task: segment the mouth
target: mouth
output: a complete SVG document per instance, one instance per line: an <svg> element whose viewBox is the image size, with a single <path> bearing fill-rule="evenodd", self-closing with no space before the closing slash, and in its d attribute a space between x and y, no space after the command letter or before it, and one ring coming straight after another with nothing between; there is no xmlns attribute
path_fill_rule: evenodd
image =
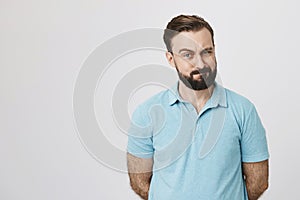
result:
<svg viewBox="0 0 300 200"><path fill-rule="evenodd" d="M204 73L193 73L192 77L195 79L203 79L207 77L208 77L209 73L210 72L206 72Z"/></svg>
<svg viewBox="0 0 300 200"><path fill-rule="evenodd" d="M192 71L190 75L192 76L200 74L200 75L204 76L209 74L210 70L209 68L202 68L204 69L200 69Z"/></svg>
<svg viewBox="0 0 300 200"><path fill-rule="evenodd" d="M193 77L193 79L202 79L203 78L203 74L197 73L199 74L194 74Z"/></svg>

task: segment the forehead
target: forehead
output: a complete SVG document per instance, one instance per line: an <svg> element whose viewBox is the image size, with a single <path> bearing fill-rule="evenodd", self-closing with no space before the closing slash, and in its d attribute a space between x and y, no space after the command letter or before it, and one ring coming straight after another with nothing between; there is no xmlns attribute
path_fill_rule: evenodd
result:
<svg viewBox="0 0 300 200"><path fill-rule="evenodd" d="M173 37L171 41L172 49L174 52L178 52L181 49L185 48L190 49L195 51L201 49L199 50L209 47L213 47L212 39L211 34L206 28L202 28L201 30L197 31L185 31L181 32L174 37Z"/></svg>

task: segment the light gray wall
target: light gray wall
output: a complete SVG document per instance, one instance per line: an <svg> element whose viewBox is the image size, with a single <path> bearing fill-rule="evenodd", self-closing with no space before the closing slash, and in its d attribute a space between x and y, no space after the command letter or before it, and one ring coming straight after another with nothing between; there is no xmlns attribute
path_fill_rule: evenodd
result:
<svg viewBox="0 0 300 200"><path fill-rule="evenodd" d="M54 200L139 199L129 188L127 175L100 164L86 149L79 139L74 120L72 104L73 92L77 77L84 62L99 45L121 33L140 28L163 28L172 17L180 13L201 15L211 23L215 31L218 65L221 79L225 86L249 98L256 106L266 128L270 150L270 187L262 199L270 200L285 199L296 199L298 195L300 172L300 162L298 158L300 132L299 123L300 101L299 80L299 62L298 51L300 29L298 20L300 16L298 10L299 4L296 0L274 1L239 1L235 0L221 1L160 1L156 0L148 1L129 0L117 1L70 1L66 0L56 1L15 1L1 0L0 5L0 117L1 121L0 130L0 199L11 200L27 199L32 200ZM124 135L119 142L117 135L111 135L109 140L124 150L126 141ZM146 98L151 92L136 92L136 102ZM167 65L166 61L162 61L164 56L155 51L156 59ZM116 84L120 77L111 75L112 84ZM128 56L127 60L134 60L133 54ZM133 109L134 105L129 105L129 110ZM151 88L152 93L158 88Z"/></svg>

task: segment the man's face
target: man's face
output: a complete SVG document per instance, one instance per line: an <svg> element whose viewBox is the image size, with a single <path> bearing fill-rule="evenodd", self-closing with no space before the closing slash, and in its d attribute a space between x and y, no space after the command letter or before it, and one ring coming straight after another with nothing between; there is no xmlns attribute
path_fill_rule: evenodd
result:
<svg viewBox="0 0 300 200"><path fill-rule="evenodd" d="M210 32L205 28L204 28L199 31L193 32L192 31L186 32L187 31L181 32L172 39L172 53L167 52L167 58L170 64L175 67L178 73L179 79L189 88L196 90L201 90L206 89L211 86L214 82L216 77L217 71L217 66L215 54L215 51Z"/></svg>

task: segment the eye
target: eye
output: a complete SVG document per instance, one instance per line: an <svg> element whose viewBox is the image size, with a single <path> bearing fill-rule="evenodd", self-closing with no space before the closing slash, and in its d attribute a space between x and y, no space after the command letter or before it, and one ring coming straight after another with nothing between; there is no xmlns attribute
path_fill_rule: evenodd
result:
<svg viewBox="0 0 300 200"><path fill-rule="evenodd" d="M208 56L212 54L213 52L213 51L209 49L206 49L202 51L201 54L201 55Z"/></svg>
<svg viewBox="0 0 300 200"><path fill-rule="evenodd" d="M193 54L189 52L185 52L187 53L183 53L182 56L183 58L188 59L192 58L193 56Z"/></svg>
<svg viewBox="0 0 300 200"><path fill-rule="evenodd" d="M190 53L186 53L182 56L188 58L192 55Z"/></svg>

